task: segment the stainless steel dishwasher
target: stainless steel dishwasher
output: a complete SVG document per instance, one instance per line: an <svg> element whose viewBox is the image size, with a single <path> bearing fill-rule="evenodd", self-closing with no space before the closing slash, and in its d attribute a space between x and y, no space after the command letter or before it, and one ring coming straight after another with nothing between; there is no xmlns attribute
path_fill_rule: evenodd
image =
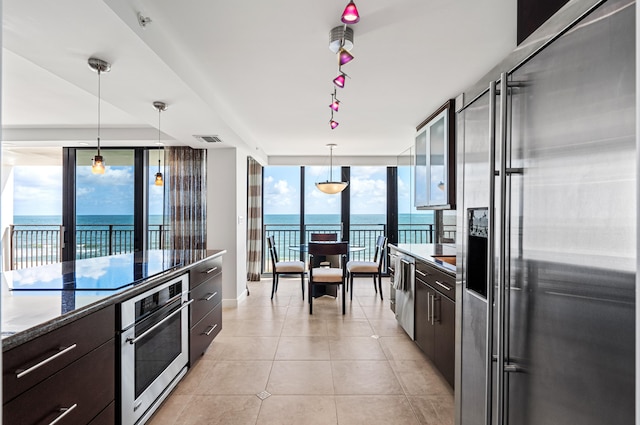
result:
<svg viewBox="0 0 640 425"><path fill-rule="evenodd" d="M397 253L397 258L395 264L395 270L393 286L395 289L395 315L397 320L413 341L414 339L415 282L415 259L410 256Z"/></svg>

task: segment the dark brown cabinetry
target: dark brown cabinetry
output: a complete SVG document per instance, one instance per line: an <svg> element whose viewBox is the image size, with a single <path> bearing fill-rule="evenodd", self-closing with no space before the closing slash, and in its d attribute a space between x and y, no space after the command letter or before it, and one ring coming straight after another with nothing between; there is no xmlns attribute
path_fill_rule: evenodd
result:
<svg viewBox="0 0 640 425"><path fill-rule="evenodd" d="M415 330L415 342L432 361L452 387L454 383L455 353L455 283L454 278L421 261L416 261L415 278L416 297Z"/></svg>
<svg viewBox="0 0 640 425"><path fill-rule="evenodd" d="M190 299L192 299L190 323L190 364L193 365L206 350L222 328L222 256L200 262L190 270Z"/></svg>
<svg viewBox="0 0 640 425"><path fill-rule="evenodd" d="M3 422L9 424L28 424L51 423L57 419L59 424L71 424L90 423L95 418L99 424L104 422L99 418L109 416L108 409L112 409L115 396L115 325L114 306L109 306L14 348L3 353Z"/></svg>

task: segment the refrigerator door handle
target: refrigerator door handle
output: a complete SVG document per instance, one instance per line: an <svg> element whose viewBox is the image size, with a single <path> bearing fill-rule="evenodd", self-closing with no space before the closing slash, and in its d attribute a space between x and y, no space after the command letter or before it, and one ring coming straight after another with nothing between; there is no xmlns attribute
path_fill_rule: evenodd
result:
<svg viewBox="0 0 640 425"><path fill-rule="evenodd" d="M492 397L493 391L493 360L494 362L493 343L494 301L494 276L493 261L495 254L495 248L494 219L496 163L495 153L496 139L496 101L497 93L495 81L491 81L489 87L489 143L490 147L489 152L489 200L487 212L487 294L486 335L485 340L486 344L485 355L485 425L492 425L492 419L493 401Z"/></svg>
<svg viewBox="0 0 640 425"><path fill-rule="evenodd" d="M506 233L507 211L506 199L507 193L507 169L506 165L507 157L507 101L508 95L507 72L502 72L500 86L500 158L500 189L499 230L500 234L498 260L497 310L497 321L498 327L496 344L497 348L496 387L497 400L496 407L496 424L501 425L505 424L505 408L504 404L505 386L505 377L504 373L507 331L506 321L507 315L505 310L506 304L505 300L506 294L506 264L507 260L506 243Z"/></svg>

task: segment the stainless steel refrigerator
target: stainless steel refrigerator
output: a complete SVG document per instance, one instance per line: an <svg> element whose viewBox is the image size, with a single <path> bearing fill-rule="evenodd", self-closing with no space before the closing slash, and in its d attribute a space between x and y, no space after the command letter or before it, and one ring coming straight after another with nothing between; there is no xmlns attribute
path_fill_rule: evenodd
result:
<svg viewBox="0 0 640 425"><path fill-rule="evenodd" d="M627 0L601 2L573 0L541 31L494 70L496 77L485 80L483 89L472 88L457 104L458 227L463 230L458 240L458 322L461 330L457 346L456 393L457 424L464 425L571 425L634 424L635 366L636 183L637 170L635 122L635 3Z"/></svg>

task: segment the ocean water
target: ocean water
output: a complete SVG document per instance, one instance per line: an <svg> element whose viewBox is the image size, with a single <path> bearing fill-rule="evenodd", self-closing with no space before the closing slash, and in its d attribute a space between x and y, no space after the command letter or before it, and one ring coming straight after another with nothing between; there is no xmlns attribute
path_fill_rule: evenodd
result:
<svg viewBox="0 0 640 425"><path fill-rule="evenodd" d="M398 221L399 226L420 225L434 224L434 219L433 214L399 214ZM271 214L273 215L264 214L264 225L299 225L299 215L295 214ZM339 225L340 221L340 214L307 214L305 217L305 222L307 226L315 224L322 225ZM386 215L382 214L355 214L351 216L351 224L363 225L370 224L386 224Z"/></svg>
<svg viewBox="0 0 640 425"><path fill-rule="evenodd" d="M76 217L77 225L88 226L86 225L103 226L109 225L128 226L133 226L133 215L79 215ZM51 225L58 226L62 224L62 215L14 215L12 224L25 226L32 225ZM163 223L163 215L149 215L149 224L154 225L158 225Z"/></svg>

